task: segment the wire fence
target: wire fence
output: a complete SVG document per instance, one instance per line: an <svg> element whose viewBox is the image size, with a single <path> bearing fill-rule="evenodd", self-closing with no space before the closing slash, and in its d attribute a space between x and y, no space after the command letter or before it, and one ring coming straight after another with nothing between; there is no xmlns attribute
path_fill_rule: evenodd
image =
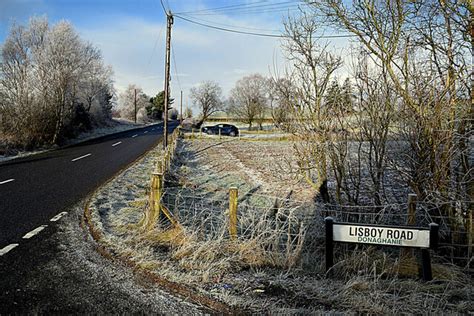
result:
<svg viewBox="0 0 474 316"><path fill-rule="evenodd" d="M314 251L315 247L321 249L324 242L324 217L331 216L337 222L345 222L369 224L380 224L396 226L405 226L412 221L413 226L426 227L433 222L440 224L440 239L439 248L433 253L433 257L440 262L448 262L470 269L473 260L472 255L472 236L469 231L469 226L461 222L457 225L453 225L453 219L439 210L457 202L438 204L420 202L416 203L415 219L410 221L409 207L407 203L397 203L378 206L368 205L364 206L329 204L314 201L308 202L296 201L291 199L258 194L249 195L244 193L245 198L238 201L238 232L239 240L258 240L260 246L268 252L295 257L297 252ZM229 202L228 189L207 191L207 188L176 188L166 188L161 201L174 215L182 225L193 230L199 230L205 239L219 238L227 234L227 229L229 225ZM314 244L306 248L306 244Z"/></svg>
<svg viewBox="0 0 474 316"><path fill-rule="evenodd" d="M378 205L371 204L369 199L362 205L327 203L318 200L306 201L299 201L292 198L291 194L286 197L278 197L251 191L239 192L238 200L234 201L237 205L237 227L235 227L240 242L254 242L256 247L274 257L279 257L284 265L293 265L304 252L311 256L315 250L322 250L324 242L324 218L330 216L337 222L343 222L397 226L409 226L426 227L433 222L439 225L440 244L437 250L433 252L433 257L440 262L455 264L470 270L473 260L472 243L473 233L472 212L468 208L474 201L421 201L411 200L401 201L400 196L406 195L406 191L392 192L396 199L389 199L397 202ZM160 203L181 226L199 234L201 239L212 240L224 237L231 238L229 188L207 184L200 187L195 185L184 187L180 185L177 176L180 162L173 158L179 131L172 142L173 146L169 154L165 155L163 166L163 191L159 196ZM350 247L342 247L347 251L351 251ZM392 253L398 254L397 250Z"/></svg>

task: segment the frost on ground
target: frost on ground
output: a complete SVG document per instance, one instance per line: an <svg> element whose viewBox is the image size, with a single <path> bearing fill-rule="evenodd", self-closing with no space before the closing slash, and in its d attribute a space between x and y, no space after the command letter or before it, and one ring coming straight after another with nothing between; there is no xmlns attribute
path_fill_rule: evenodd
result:
<svg viewBox="0 0 474 316"><path fill-rule="evenodd" d="M108 126L100 127L87 132L82 133L75 138L67 140L63 145L72 145L99 137L120 132L140 127L145 125L139 124L127 120L121 119L114 119L109 122ZM42 148L34 150L28 151L13 151L9 154L4 155L0 154L0 162L6 161L18 158L32 155L37 154L58 148L56 145L51 148ZM0 152L3 152L2 147L2 143L0 139Z"/></svg>
<svg viewBox="0 0 474 316"><path fill-rule="evenodd" d="M389 313L474 312L472 301L474 290L471 282L466 282L466 276L455 267L443 265L433 265L435 281L423 282L398 275L401 268L416 269L417 264L413 258L398 262L398 254L389 256L376 248L370 247L339 254L330 279L324 273L323 230L313 192L305 183L293 178L289 171L294 163L291 143L282 141L240 141L235 138L218 138L214 137L195 140L179 140L177 153L172 166L172 171L165 176L165 193L161 202L179 219L180 229L167 229L166 221L161 221L153 231L144 231L139 223L147 207L148 190L151 173L161 152L157 148L96 193L90 204L95 225L101 229L108 247L116 253L133 261L138 265L172 281L182 283L232 306L252 311L289 314L327 311L373 313ZM228 191L231 186L239 189L239 238L231 242L228 232Z"/></svg>
<svg viewBox="0 0 474 316"><path fill-rule="evenodd" d="M294 178L290 173L282 173L283 170L295 165L295 161L291 154L291 145L287 142L246 142L231 138L226 138L221 140L217 137L211 137L201 140L184 142L180 144L179 167L178 174L181 178L183 187L194 187L204 192L222 191L226 192L232 186L239 188L239 196L245 196L260 195L280 197L291 195L293 200L306 201L311 201L314 193L303 181Z"/></svg>

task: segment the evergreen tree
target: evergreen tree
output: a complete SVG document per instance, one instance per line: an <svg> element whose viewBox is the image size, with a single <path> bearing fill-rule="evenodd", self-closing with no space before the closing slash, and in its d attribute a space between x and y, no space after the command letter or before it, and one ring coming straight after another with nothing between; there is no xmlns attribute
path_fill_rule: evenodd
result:
<svg viewBox="0 0 474 316"><path fill-rule="evenodd" d="M354 111L353 110L353 93L351 83L349 79L350 78L346 78L342 87L342 104L343 108L346 113Z"/></svg>
<svg viewBox="0 0 474 316"><path fill-rule="evenodd" d="M150 103L146 106L147 116L152 119L162 119L164 108L164 103L165 99L164 95L164 91L160 91L155 97L150 98ZM169 100L169 105L168 110L172 109L171 105L173 104L174 100L175 99L171 98Z"/></svg>
<svg viewBox="0 0 474 316"><path fill-rule="evenodd" d="M331 84L327 90L326 101L326 105L329 111L333 112L338 111L338 110L341 106L342 100L342 93L341 88L338 83L337 80L332 80Z"/></svg>

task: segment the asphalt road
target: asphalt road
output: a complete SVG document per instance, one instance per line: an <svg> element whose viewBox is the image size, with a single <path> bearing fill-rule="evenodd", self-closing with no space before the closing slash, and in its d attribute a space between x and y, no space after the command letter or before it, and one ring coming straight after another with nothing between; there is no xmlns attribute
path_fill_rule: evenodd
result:
<svg viewBox="0 0 474 316"><path fill-rule="evenodd" d="M135 130L122 132L82 143L66 148L5 162L0 164L0 256L13 247L21 247L22 241L39 233L45 225L49 225L55 216L61 217L61 213L85 197L97 187L159 142L163 133L162 123ZM177 123L170 122L169 127L170 132L176 127Z"/></svg>
<svg viewBox="0 0 474 316"><path fill-rule="evenodd" d="M0 314L189 314L196 315L208 312L182 299L171 295L121 263L102 256L97 250L97 245L81 222L85 199L90 192L156 145L162 141L163 127L159 124L139 129L119 133L58 150L6 162L0 164ZM170 123L170 132L178 125Z"/></svg>
<svg viewBox="0 0 474 316"><path fill-rule="evenodd" d="M84 200L68 210L68 214L50 225L38 235L23 241L21 245L0 258L0 315L52 315L170 315L198 315L210 312L188 302L183 298L172 296L147 279L121 263L102 256L96 249L96 243L91 237L86 228L81 227L80 222L83 212Z"/></svg>

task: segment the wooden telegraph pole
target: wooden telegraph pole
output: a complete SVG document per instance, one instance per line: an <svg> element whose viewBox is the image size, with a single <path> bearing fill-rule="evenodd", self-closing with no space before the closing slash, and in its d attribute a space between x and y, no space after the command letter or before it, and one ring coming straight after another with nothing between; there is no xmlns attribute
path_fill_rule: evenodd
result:
<svg viewBox="0 0 474 316"><path fill-rule="evenodd" d="M181 89L180 94L180 124L182 123L183 119L182 104L183 106L183 92Z"/></svg>
<svg viewBox="0 0 474 316"><path fill-rule="evenodd" d="M137 89L134 89L134 122L137 123Z"/></svg>
<svg viewBox="0 0 474 316"><path fill-rule="evenodd" d="M173 22L173 17L170 11L167 14L167 28L166 47L165 70L164 96L164 129L163 148L166 149L168 142L168 129L167 131L168 123L168 118L169 96L169 92L170 70L170 54L171 34L171 30Z"/></svg>

